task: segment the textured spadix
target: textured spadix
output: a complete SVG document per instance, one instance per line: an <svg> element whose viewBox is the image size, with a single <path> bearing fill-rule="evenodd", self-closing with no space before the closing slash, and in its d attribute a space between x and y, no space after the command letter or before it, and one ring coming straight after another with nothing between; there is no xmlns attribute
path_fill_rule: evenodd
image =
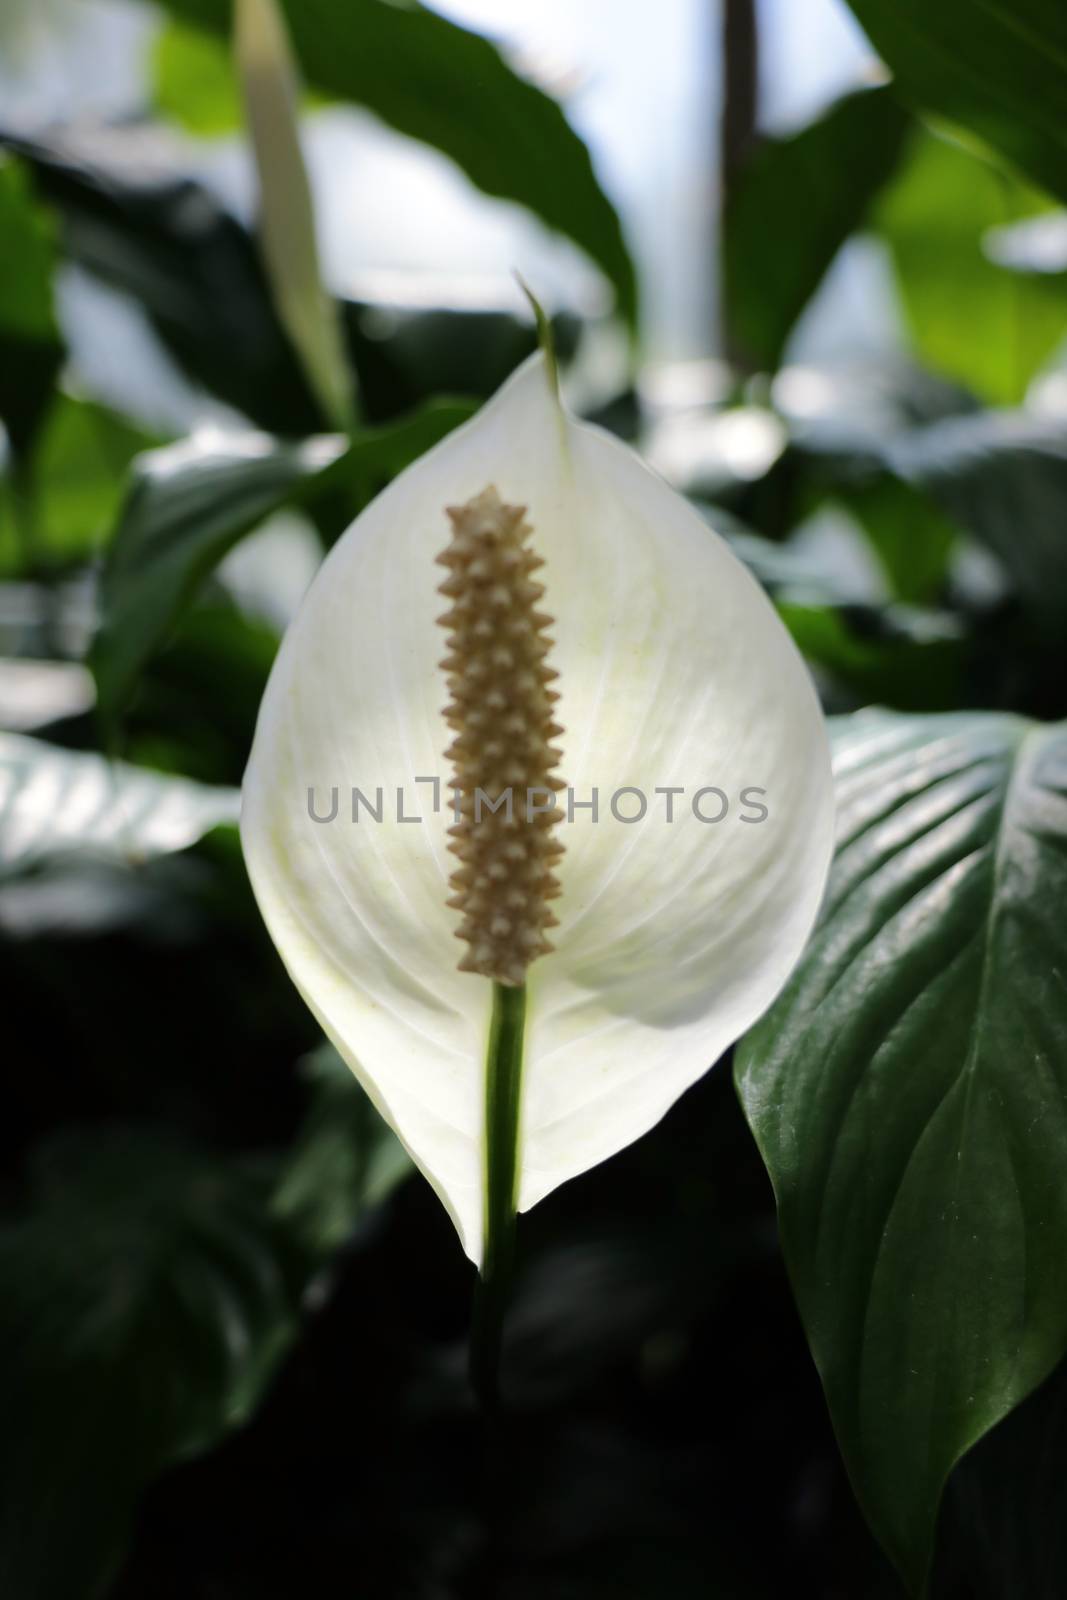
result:
<svg viewBox="0 0 1067 1600"><path fill-rule="evenodd" d="M464 506L447 509L453 530L449 544L436 560L449 571L440 588L451 606L437 621L448 629L448 654L441 663L450 690L444 718L455 736L446 754L452 762L455 823L449 831L458 865L449 882L455 892L448 903L462 918L456 934L469 946L459 970L479 973L509 987L523 984L529 963L552 949L544 934L558 922L548 903L560 894L553 868L563 850L553 832L564 814L545 807L565 785L555 772L560 756L551 741L563 732L551 714L560 694L550 686L558 675L549 663L551 617L536 608L545 590L532 576L544 563L528 543L530 531L522 507L506 505L491 485Z"/></svg>
<svg viewBox="0 0 1067 1600"><path fill-rule="evenodd" d="M541 357L532 358L476 418L404 473L361 515L329 555L286 638L264 700L245 784L242 833L252 884L275 942L305 999L448 1207L473 1260L481 1254L484 1072L492 987L484 976L458 971L448 829L453 825L442 651L439 555L449 536L446 506L464 506L492 484L506 503L526 508L553 626L561 771L580 805L598 791L598 814L579 808L562 825L553 949L530 967L518 1183L520 1210L641 1135L762 1012L782 987L812 927L833 838L830 769L824 726L809 678L786 632L755 582L691 508L609 435L570 419L553 396ZM355 789L382 810L380 822L352 798Z"/></svg>

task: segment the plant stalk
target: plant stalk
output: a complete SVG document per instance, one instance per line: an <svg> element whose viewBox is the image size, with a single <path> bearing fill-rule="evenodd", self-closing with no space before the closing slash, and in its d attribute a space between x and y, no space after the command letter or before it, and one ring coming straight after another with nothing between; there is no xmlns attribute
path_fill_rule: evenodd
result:
<svg viewBox="0 0 1067 1600"><path fill-rule="evenodd" d="M510 1292L515 1254L518 1148L526 995L525 986L505 986L495 983L485 1079L484 1251L481 1272L476 1286L471 1338L470 1367L472 1384L486 1412L496 1411L500 1394L500 1363L504 1321Z"/></svg>

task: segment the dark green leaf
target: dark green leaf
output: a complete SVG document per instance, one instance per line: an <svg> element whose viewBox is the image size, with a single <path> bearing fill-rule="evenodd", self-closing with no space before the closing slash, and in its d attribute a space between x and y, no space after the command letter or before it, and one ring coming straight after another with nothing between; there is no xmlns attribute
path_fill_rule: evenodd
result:
<svg viewBox="0 0 1067 1600"><path fill-rule="evenodd" d="M235 434L202 441L195 439L141 457L119 526L110 546L102 584L103 618L91 655L104 725L115 725L143 665L225 552L273 511L310 491L340 503L339 527L400 472L472 414L472 404L445 400L431 403L398 422L360 433L347 445L337 436L323 436L292 445L259 434Z"/></svg>
<svg viewBox="0 0 1067 1600"><path fill-rule="evenodd" d="M723 252L726 319L733 335L750 359L772 370L777 366L792 329L845 240L861 226L872 200L894 171L911 121L887 87L847 95L800 132L788 138L764 141L737 180L726 210Z"/></svg>
<svg viewBox="0 0 1067 1600"><path fill-rule="evenodd" d="M905 710L940 710L959 703L966 639L958 620L948 613L901 605L814 604L783 598L778 601L779 613L805 657L829 676L831 683L848 691L848 699L836 698L835 704L842 709L874 700Z"/></svg>
<svg viewBox="0 0 1067 1600"><path fill-rule="evenodd" d="M964 383L989 402L1013 404L1022 399L1032 376L1062 342L1067 324L1067 290L1055 277L1021 276L991 260L985 245L989 230L1040 210L1048 202L965 149L924 130L917 130L897 179L883 194L872 219L891 250L906 315L920 357L938 372Z"/></svg>
<svg viewBox="0 0 1067 1600"><path fill-rule="evenodd" d="M1018 170L1053 193L1067 200L1067 129L1062 112L1067 99L1067 11L1058 0L890 0L849 0L852 9L894 75L901 93L922 110L941 116L974 134Z"/></svg>
<svg viewBox="0 0 1067 1600"><path fill-rule="evenodd" d="M61 213L64 251L100 279L141 301L164 343L185 372L260 426L280 434L305 435L324 424L274 311L254 239L201 184L145 156L143 130L114 128L101 132L28 140L0 130L0 137L32 166L39 188Z"/></svg>
<svg viewBox="0 0 1067 1600"><path fill-rule="evenodd" d="M1046 643L1061 643L1067 631L1067 444L1062 426L1020 413L987 412L943 421L898 437L886 444L885 461L898 476L933 497L954 522L994 552L1009 575L1031 624Z"/></svg>
<svg viewBox="0 0 1067 1600"><path fill-rule="evenodd" d="M958 535L957 527L926 494L892 473L880 472L839 486L838 495L862 526L887 577L894 598L907 604L928 605L937 601L945 585Z"/></svg>
<svg viewBox="0 0 1067 1600"><path fill-rule="evenodd" d="M103 618L91 657L104 725L114 726L144 662L196 591L198 584L235 542L293 496L300 484L323 473L343 453L343 441L328 435L290 446L258 433L188 441L141 456L117 532L110 546L102 584Z"/></svg>
<svg viewBox="0 0 1067 1600"><path fill-rule="evenodd" d="M782 1248L855 1490L872 1526L915 1593L928 1569L939 1498L953 1463L1048 1374L1067 1349L1067 1305L1062 1292L1062 1263L1067 1244L1067 936L1061 910L1067 893L1067 728L989 714L915 718L873 712L843 722L837 737L839 848L821 924L785 993L737 1051L737 1087L777 1192Z"/></svg>
<svg viewBox="0 0 1067 1600"><path fill-rule="evenodd" d="M587 150L554 100L511 70L491 43L410 0L287 0L284 5L296 52L308 84L326 93L363 104L400 131L435 146L449 156L488 194L520 202L583 248L614 285L621 314L632 323L636 316L636 279L615 210L597 182ZM167 0L167 10L181 19L221 34L229 32L229 0Z"/></svg>
<svg viewBox="0 0 1067 1600"><path fill-rule="evenodd" d="M361 509L395 477L444 438L455 428L471 418L477 409L476 402L443 398L430 401L398 420L382 426L363 430L354 437L336 475L350 498L353 511Z"/></svg>
<svg viewBox="0 0 1067 1600"><path fill-rule="evenodd" d="M0 158L0 417L16 455L27 455L49 401L63 357L63 345L55 322L52 295L54 248L51 229L35 205L22 169L12 160Z"/></svg>
<svg viewBox="0 0 1067 1600"><path fill-rule="evenodd" d="M365 420L374 423L390 421L433 397L457 395L487 398L493 395L513 370L538 347L532 320L504 309L439 307L422 308L352 301L345 304L346 324L354 364L359 376ZM563 312L552 319L552 330L561 359L567 360L577 344L579 325L576 318Z"/></svg>
<svg viewBox="0 0 1067 1600"><path fill-rule="evenodd" d="M238 798L235 790L203 785L123 763L112 763L94 752L73 751L27 736L0 732L0 875L7 875L48 857L73 855L132 862L185 848L218 824L237 821Z"/></svg>
<svg viewBox="0 0 1067 1600"><path fill-rule="evenodd" d="M327 1256L348 1239L362 1214L382 1201L401 1179L413 1171L409 1157L332 1045L325 1043L303 1061L305 1074L312 1084L313 1100L296 1146L287 1159L273 1204L312 1262Z"/></svg>
<svg viewBox="0 0 1067 1600"><path fill-rule="evenodd" d="M962 1462L950 1481L945 1510L948 1552L970 1577L977 1600L999 1600L1000 1596L1032 1600L1061 1600L1067 1561L1067 1478L1061 1468L1067 1457L1067 1367L1062 1363L1055 1373L986 1437Z"/></svg>
<svg viewBox="0 0 1067 1600"><path fill-rule="evenodd" d="M134 456L155 442L148 436L103 407L61 394L53 403L37 435L23 473L10 480L6 497L0 491L0 572L45 572L84 562L102 550L120 506L127 468Z"/></svg>
<svg viewBox="0 0 1067 1600"><path fill-rule="evenodd" d="M297 1308L258 1181L161 1136L132 1130L59 1138L37 1157L30 1213L0 1232L0 1485L0 1589L18 1600L88 1600L101 1593L122 1552L136 1498L151 1477L172 1462L206 1449L250 1415L294 1330Z"/></svg>

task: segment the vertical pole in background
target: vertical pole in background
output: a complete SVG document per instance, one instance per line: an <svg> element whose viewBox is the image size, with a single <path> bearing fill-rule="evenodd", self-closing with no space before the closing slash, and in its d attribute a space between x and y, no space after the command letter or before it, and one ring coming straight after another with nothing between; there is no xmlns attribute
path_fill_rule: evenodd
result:
<svg viewBox="0 0 1067 1600"><path fill-rule="evenodd" d="M722 264L728 209L735 184L752 152L757 137L759 90L759 48L757 0L721 0L722 107L720 125L719 202L718 233L720 266L719 275L719 346L726 359L743 375L751 367L730 326L724 291L725 277Z"/></svg>

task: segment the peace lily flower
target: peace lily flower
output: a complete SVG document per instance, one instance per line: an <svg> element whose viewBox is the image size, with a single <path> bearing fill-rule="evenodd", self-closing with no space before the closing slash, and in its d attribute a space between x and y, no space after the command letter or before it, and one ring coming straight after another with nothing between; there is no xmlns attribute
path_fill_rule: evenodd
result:
<svg viewBox="0 0 1067 1600"><path fill-rule="evenodd" d="M790 638L756 582L691 507L609 434L574 420L559 402L545 358L533 356L475 418L402 474L353 524L328 556L283 644L264 699L244 788L242 835L251 881L270 932L302 997L447 1207L469 1256L479 1264L495 1207L524 1209L643 1134L769 1006L798 958L817 912L832 848L832 800L827 736L811 682ZM514 793L514 818L477 800Z"/></svg>

